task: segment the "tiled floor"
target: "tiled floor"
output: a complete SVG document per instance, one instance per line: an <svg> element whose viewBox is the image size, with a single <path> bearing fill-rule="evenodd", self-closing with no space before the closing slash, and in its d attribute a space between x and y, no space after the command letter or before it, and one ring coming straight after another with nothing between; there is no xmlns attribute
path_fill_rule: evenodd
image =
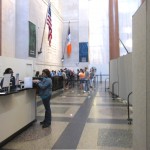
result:
<svg viewBox="0 0 150 150"><path fill-rule="evenodd" d="M84 93L76 87L74 89L62 91L62 93L55 97L51 99L52 117L52 123L51 127L43 129L42 128L39 123L43 119L44 111L43 105L40 102L39 96L37 98L37 121L30 127L11 141L1 148L4 150L39 150L62 149L84 149L115 150L132 150L132 125L128 125L127 118L127 106L119 100L112 100L111 95L104 90L103 84L99 84L95 90L89 93Z"/></svg>

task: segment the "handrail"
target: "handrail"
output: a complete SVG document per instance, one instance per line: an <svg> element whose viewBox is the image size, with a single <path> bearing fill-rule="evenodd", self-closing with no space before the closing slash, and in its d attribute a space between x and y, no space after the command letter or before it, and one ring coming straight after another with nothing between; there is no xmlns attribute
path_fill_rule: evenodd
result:
<svg viewBox="0 0 150 150"><path fill-rule="evenodd" d="M131 91L128 95L127 102L127 107L128 113L128 117L127 121L128 119L128 124L131 124L132 120L130 117L129 106L130 105L129 102L129 98L132 93Z"/></svg>
<svg viewBox="0 0 150 150"><path fill-rule="evenodd" d="M110 78L106 78L105 81L105 93L106 91L106 81Z"/></svg>
<svg viewBox="0 0 150 150"><path fill-rule="evenodd" d="M129 52L122 41L120 40L122 39L119 39L121 43L125 49L128 54L129 54Z"/></svg>
<svg viewBox="0 0 150 150"><path fill-rule="evenodd" d="M113 82L112 87L112 95L113 101L115 97L114 96L114 86L117 82L118 83L120 82L117 81Z"/></svg>
<svg viewBox="0 0 150 150"><path fill-rule="evenodd" d="M102 74L100 72L100 83L102 83Z"/></svg>
<svg viewBox="0 0 150 150"><path fill-rule="evenodd" d="M101 75L96 75L97 79L97 83L98 81L98 76L100 76L100 83L102 83L102 77L105 76L109 76L109 74L99 74Z"/></svg>

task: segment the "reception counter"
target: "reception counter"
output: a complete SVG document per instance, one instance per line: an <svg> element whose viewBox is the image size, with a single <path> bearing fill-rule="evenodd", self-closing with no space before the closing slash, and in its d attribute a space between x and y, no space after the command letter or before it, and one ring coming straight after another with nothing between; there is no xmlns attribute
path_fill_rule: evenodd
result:
<svg viewBox="0 0 150 150"><path fill-rule="evenodd" d="M15 133L16 133L25 127L29 125L34 121L36 120L36 110L35 89L24 89L20 90L4 94L1 93L0 96L0 147L9 139L15 135Z"/></svg>

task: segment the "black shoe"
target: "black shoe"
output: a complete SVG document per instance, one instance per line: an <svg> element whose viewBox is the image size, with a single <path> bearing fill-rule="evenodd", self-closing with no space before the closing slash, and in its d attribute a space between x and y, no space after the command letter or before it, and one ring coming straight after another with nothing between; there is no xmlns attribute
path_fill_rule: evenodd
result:
<svg viewBox="0 0 150 150"><path fill-rule="evenodd" d="M44 123L42 127L42 128L46 128L50 126L51 124Z"/></svg>
<svg viewBox="0 0 150 150"><path fill-rule="evenodd" d="M39 125L42 125L46 122L43 121L39 123L41 124Z"/></svg>

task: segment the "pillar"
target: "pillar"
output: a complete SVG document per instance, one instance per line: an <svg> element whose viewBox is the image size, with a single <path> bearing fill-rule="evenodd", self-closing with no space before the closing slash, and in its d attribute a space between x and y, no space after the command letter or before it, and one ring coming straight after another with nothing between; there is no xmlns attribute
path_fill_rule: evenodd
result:
<svg viewBox="0 0 150 150"><path fill-rule="evenodd" d="M144 1L146 0L141 0L141 5Z"/></svg>
<svg viewBox="0 0 150 150"><path fill-rule="evenodd" d="M109 42L110 56L110 60L113 59L115 59L119 57L120 56L119 43L119 29L118 14L118 0L109 0Z"/></svg>

